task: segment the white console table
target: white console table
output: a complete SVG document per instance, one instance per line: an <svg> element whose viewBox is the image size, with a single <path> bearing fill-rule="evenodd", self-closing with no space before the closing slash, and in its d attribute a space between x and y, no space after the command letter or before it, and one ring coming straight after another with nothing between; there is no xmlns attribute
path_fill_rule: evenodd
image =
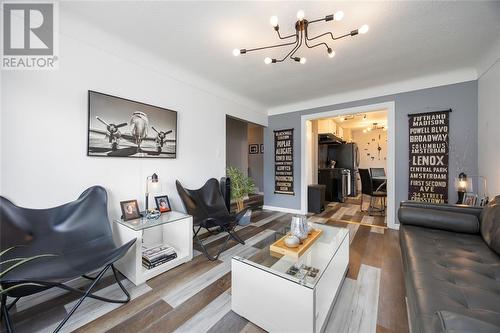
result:
<svg viewBox="0 0 500 333"><path fill-rule="evenodd" d="M315 228L323 229L323 233L305 253L298 258L277 255L269 251L270 244L262 248L260 253L248 259L239 257L232 257L232 310L238 314L269 332L306 333L316 333L323 332L339 291L345 278L349 260L349 231L345 228L340 228L318 224L314 224ZM294 275L289 274L291 266L316 268L317 272L316 277L306 276L301 276L305 269Z"/></svg>
<svg viewBox="0 0 500 333"><path fill-rule="evenodd" d="M137 239L134 245L121 260L116 263L116 268L131 281L136 285L141 284L154 277L181 264L192 260L193 255L192 228L193 221L191 216L175 211L164 213L156 220L148 220L143 218L126 221L121 220L115 220L113 224L113 233L114 239L117 244L124 244L133 239ZM147 269L142 266L142 245L149 247L161 244L166 244L175 248L177 254L177 258L165 263L151 269Z"/></svg>

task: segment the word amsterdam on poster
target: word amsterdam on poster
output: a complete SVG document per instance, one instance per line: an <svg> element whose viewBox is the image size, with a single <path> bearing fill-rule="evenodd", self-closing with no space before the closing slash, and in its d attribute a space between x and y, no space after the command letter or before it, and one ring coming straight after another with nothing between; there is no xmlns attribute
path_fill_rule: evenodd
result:
<svg viewBox="0 0 500 333"><path fill-rule="evenodd" d="M294 183L293 166L293 129L287 129L283 130L274 130L275 162L275 189L274 193L281 194L294 195L293 187Z"/></svg>
<svg viewBox="0 0 500 333"><path fill-rule="evenodd" d="M409 190L408 199L416 201L434 203L448 203L448 176L449 154L449 117L451 110L442 111L409 115Z"/></svg>

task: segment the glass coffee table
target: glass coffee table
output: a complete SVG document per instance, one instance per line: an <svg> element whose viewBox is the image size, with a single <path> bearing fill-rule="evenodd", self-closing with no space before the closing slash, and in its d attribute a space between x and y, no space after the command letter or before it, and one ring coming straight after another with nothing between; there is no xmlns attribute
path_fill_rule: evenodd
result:
<svg viewBox="0 0 500 333"><path fill-rule="evenodd" d="M346 275L349 259L349 234L348 229L314 223L313 227L323 231L318 239L299 257L279 254L270 250L271 244L286 234L288 228L281 228L271 237L252 246L259 248L257 252L248 258L244 258L236 256L232 258L232 310L265 330L272 332L278 331L285 332L322 332L331 311L337 295Z"/></svg>

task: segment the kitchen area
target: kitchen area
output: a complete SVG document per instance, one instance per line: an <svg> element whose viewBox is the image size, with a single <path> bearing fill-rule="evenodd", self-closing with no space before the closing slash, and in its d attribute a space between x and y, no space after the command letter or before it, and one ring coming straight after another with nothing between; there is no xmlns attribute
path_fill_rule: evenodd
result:
<svg viewBox="0 0 500 333"><path fill-rule="evenodd" d="M382 210L385 202L373 203L371 193L377 190L385 189L382 182L376 183L377 179L384 179L387 160L387 112L382 110L369 113L346 115L329 118L312 120L310 124L310 143L311 153L309 184L324 193L319 196L324 196L324 209L336 207L346 214L335 214L348 219L362 219L361 213L368 210L368 215L373 216L373 205L378 204ZM370 179L370 187L364 183L365 188L363 189L361 176L365 177L368 172ZM313 195L310 200L315 200Z"/></svg>
<svg viewBox="0 0 500 333"><path fill-rule="evenodd" d="M333 119L318 119L318 184L326 185L325 200L329 202L345 202L348 197L357 197L357 185L358 168L360 160L359 149L356 143L352 141L352 132L350 128L343 128Z"/></svg>

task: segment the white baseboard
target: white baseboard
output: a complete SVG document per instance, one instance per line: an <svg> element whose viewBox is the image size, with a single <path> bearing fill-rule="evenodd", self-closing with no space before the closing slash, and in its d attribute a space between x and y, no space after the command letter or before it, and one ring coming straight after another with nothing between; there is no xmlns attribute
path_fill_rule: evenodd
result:
<svg viewBox="0 0 500 333"><path fill-rule="evenodd" d="M293 209L281 207L272 206L264 205L262 208L265 210L277 211L286 213L297 214L301 214L301 210L297 209Z"/></svg>

